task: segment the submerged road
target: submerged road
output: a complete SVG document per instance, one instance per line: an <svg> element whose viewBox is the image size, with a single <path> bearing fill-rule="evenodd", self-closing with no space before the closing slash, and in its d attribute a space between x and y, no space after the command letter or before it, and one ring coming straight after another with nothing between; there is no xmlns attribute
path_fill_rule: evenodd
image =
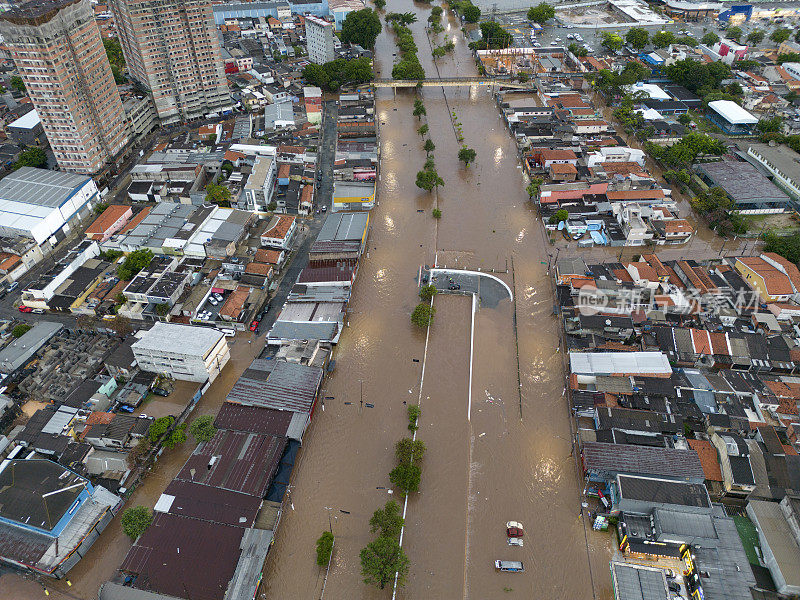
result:
<svg viewBox="0 0 800 600"><path fill-rule="evenodd" d="M369 532L369 516L390 498L388 474L394 465L393 446L407 431L406 406L420 399L422 410L417 437L427 444L419 493L410 496L403 545L411 564L408 579L397 598L528 598L534 593L549 600L606 598L611 591L608 567L610 536L585 532L579 514L582 483L577 474L564 391L564 374L558 339L559 323L552 315L553 285L546 272L547 253L537 216L530 206L514 145L486 88L428 87L418 91L427 108L427 119L421 122L412 116L415 91L377 90L376 117L381 124L381 167L377 206L372 210L370 239L349 308L348 325L334 354L337 370L326 382L325 412L318 411L305 440L292 485L293 509L287 511L266 566L262 598L319 598L325 571L314 563L314 541L328 526L328 506L337 541L324 598L386 598L389 594L361 582L359 552L375 536ZM517 306L505 297L472 311L472 296L441 294L435 297L436 316L429 334L411 325L409 316L417 302L419 266L436 264L459 269L490 270L510 287ZM478 77L476 67L458 24L444 16L447 30L435 43L453 40L456 51L433 64L424 27L430 8L389 0L386 12L415 12L418 21L411 26L427 75L445 78ZM413 183L426 158L416 129L424 121L429 125L437 169L446 182L437 200L442 219L431 218L434 198ZM384 30L376 45L375 62L379 75L388 76L397 50L393 34ZM504 523L512 518L526 524L525 548L510 548L506 542ZM462 129L465 145L477 151L477 163L465 169L458 161L457 127ZM494 559L524 560L524 574L495 573ZM375 407L358 410L362 388L364 400Z"/></svg>

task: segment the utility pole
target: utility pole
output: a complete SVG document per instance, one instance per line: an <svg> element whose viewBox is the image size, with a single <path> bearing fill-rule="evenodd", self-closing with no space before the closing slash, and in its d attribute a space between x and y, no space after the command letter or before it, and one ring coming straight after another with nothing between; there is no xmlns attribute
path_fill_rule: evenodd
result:
<svg viewBox="0 0 800 600"><path fill-rule="evenodd" d="M360 388L360 396L359 413L361 413L363 409L363 403L364 405L363 396L363 380L359 378Z"/></svg>

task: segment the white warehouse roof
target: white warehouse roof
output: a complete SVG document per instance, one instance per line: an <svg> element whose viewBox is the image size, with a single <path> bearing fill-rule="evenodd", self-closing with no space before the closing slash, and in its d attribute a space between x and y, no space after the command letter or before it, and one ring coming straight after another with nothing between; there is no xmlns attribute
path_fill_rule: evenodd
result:
<svg viewBox="0 0 800 600"><path fill-rule="evenodd" d="M12 127L20 129L32 129L38 125L41 121L37 111L33 109L12 122L6 127Z"/></svg>
<svg viewBox="0 0 800 600"><path fill-rule="evenodd" d="M147 351L159 353L164 352L178 355L199 356L204 357L219 341L225 335L220 331L213 328L157 322L150 330L140 333L140 339L133 343L131 347L135 355L137 350Z"/></svg>
<svg viewBox="0 0 800 600"><path fill-rule="evenodd" d="M731 124L754 124L758 123L758 119L733 101L727 100L718 100L709 103L708 106L710 108Z"/></svg>
<svg viewBox="0 0 800 600"><path fill-rule="evenodd" d="M617 352L595 353L571 352L570 357L570 372L580 375L641 374L671 374L672 370L667 356L660 352Z"/></svg>
<svg viewBox="0 0 800 600"><path fill-rule="evenodd" d="M39 245L59 230L97 194L97 188L92 179L86 176L29 167L23 167L0 180L0 234L12 236L19 235L32 237Z"/></svg>

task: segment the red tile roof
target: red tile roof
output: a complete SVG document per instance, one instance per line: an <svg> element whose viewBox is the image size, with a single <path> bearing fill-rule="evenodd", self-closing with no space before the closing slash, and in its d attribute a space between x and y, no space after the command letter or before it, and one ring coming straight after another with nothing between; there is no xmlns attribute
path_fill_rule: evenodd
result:
<svg viewBox="0 0 800 600"><path fill-rule="evenodd" d="M717 456L717 450L711 442L706 440L688 439L689 447L698 454L703 471L705 479L709 481L723 481L722 473Z"/></svg>

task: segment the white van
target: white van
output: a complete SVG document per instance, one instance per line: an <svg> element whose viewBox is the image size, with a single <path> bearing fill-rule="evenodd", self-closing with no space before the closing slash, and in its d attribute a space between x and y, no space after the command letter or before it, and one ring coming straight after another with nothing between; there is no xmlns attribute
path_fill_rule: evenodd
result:
<svg viewBox="0 0 800 600"><path fill-rule="evenodd" d="M218 331L222 332L226 337L233 337L237 334L236 333L234 329L226 328L218 328Z"/></svg>

